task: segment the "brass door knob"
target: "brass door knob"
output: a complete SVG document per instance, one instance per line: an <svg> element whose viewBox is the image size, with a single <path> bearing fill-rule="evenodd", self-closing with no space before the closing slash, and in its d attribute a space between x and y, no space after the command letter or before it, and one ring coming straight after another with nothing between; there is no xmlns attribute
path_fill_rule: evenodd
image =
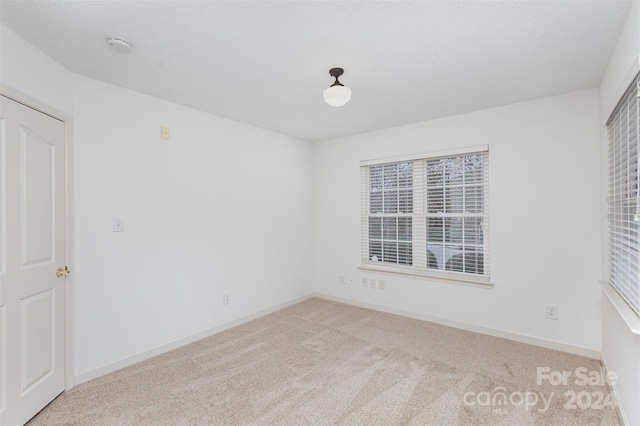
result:
<svg viewBox="0 0 640 426"><path fill-rule="evenodd" d="M68 266L64 266L64 268L62 267L57 268L56 272L56 276L58 277L67 276L70 274L70 270L69 270Z"/></svg>

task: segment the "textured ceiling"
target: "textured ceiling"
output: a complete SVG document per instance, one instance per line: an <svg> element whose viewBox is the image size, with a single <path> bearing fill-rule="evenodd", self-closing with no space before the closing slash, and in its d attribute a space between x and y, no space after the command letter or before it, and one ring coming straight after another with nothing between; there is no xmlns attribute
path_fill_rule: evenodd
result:
<svg viewBox="0 0 640 426"><path fill-rule="evenodd" d="M5 25L75 73L284 134L315 141L380 129L598 86L628 12L630 2L598 1L345 2L307 1L214 2L210 1L60 1L0 0L0 18ZM353 90L353 100L344 107L333 108L324 103L321 92L333 82L327 71L336 65L346 69L341 81ZM134 49L124 56L109 49L104 41L107 34L127 38Z"/></svg>

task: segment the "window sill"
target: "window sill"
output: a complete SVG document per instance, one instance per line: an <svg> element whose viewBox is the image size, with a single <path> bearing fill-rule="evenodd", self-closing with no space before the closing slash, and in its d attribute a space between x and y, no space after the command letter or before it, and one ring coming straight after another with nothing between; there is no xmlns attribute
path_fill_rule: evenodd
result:
<svg viewBox="0 0 640 426"><path fill-rule="evenodd" d="M433 272L427 272L417 271L409 268L393 267L363 263L357 268L361 270L371 271L393 275L404 276L421 279L438 281L484 288L492 288L495 284L490 281L489 277L469 276L461 274L458 278L457 274L449 274Z"/></svg>
<svg viewBox="0 0 640 426"><path fill-rule="evenodd" d="M618 312L633 334L640 335L640 318L631 308L612 286L607 281L599 281L603 292L607 297Z"/></svg>

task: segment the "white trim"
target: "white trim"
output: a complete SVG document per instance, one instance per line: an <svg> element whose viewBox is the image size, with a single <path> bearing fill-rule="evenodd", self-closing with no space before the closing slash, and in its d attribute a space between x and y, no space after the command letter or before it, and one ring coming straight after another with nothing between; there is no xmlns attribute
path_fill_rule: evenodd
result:
<svg viewBox="0 0 640 426"><path fill-rule="evenodd" d="M492 288L495 284L486 276L479 276L453 272L439 273L436 271L431 271L427 269L423 270L419 270L409 267L404 268L398 265L390 266L370 264L371 263L361 263L357 269L374 271L384 273L391 275L408 276L420 279L425 279L464 285L468 285L485 288Z"/></svg>
<svg viewBox="0 0 640 426"><path fill-rule="evenodd" d="M28 107L36 110L55 119L66 123L71 121L71 116L64 112L41 102L38 100L29 96L2 83L0 83L0 93L5 96Z"/></svg>
<svg viewBox="0 0 640 426"><path fill-rule="evenodd" d="M542 338L495 329L487 328L465 323L444 319L388 307L351 300L320 293L314 293L314 297L320 298L359 307L389 313L419 320L426 321L463 330L469 331L532 345L595 359L600 359L602 353L598 350L581 347Z"/></svg>
<svg viewBox="0 0 640 426"><path fill-rule="evenodd" d="M618 394L617 390L616 383L609 383L615 402L616 411L618 416L618 419L622 425L629 425L624 409L624 408L621 404ZM605 357L603 352L601 355L601 362L605 371L608 377L609 371Z"/></svg>
<svg viewBox="0 0 640 426"><path fill-rule="evenodd" d="M633 80L640 71L640 55L634 59L634 60L612 97L607 108L603 110L603 114L600 121L606 125L611 115L628 89Z"/></svg>
<svg viewBox="0 0 640 426"><path fill-rule="evenodd" d="M74 177L73 173L74 168L73 120L71 115L50 106L4 84L0 83L0 94L17 102L60 121L65 124L65 142L66 146L65 173L66 205L66 263L73 272L66 277L65 324L65 391L75 386L74 379L75 362L74 357L75 346L74 333L74 264Z"/></svg>
<svg viewBox="0 0 640 426"><path fill-rule="evenodd" d="M75 298L75 245L74 247L75 235L74 183L75 157L73 140L73 119L65 121L67 144L66 155L67 164L65 177L66 181L67 210L66 221L67 219L66 236L66 264L72 272L66 279L66 331L65 370L66 376L65 385L65 389L69 390L75 386L74 376L75 364Z"/></svg>
<svg viewBox="0 0 640 426"><path fill-rule="evenodd" d="M628 327L633 334L640 335L640 318L627 303L609 283L605 281L599 281L602 290Z"/></svg>
<svg viewBox="0 0 640 426"><path fill-rule="evenodd" d="M489 145L480 145L471 147L453 149L434 152L393 157L387 157L379 159L364 160L360 162L360 167L393 163L417 160L422 159L427 159L452 156L469 154L479 152L489 152Z"/></svg>
<svg viewBox="0 0 640 426"><path fill-rule="evenodd" d="M601 355L599 351L535 337L477 326L387 307L350 300L321 293L311 293L272 307L204 331L164 344L95 369L85 371L75 376L76 385L86 382L172 350L232 328L312 298L318 298L402 316L452 327L460 329L515 341L523 343L596 359L600 359Z"/></svg>
<svg viewBox="0 0 640 426"><path fill-rule="evenodd" d="M229 322L176 340L163 344L137 354L123 358L115 362L107 364L95 369L85 371L75 376L75 382L77 385L113 372L186 345L240 325L267 315L287 307L304 301L313 297L312 293L307 295L298 297L291 300L259 311L255 313Z"/></svg>

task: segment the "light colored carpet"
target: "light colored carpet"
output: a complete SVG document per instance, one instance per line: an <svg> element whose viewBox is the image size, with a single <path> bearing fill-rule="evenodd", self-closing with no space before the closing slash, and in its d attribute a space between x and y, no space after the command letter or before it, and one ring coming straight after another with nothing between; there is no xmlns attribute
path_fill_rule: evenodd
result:
<svg viewBox="0 0 640 426"><path fill-rule="evenodd" d="M180 425L185 424L250 425L454 425L458 424L553 425L618 425L617 415L604 399L596 405L601 393L605 398L610 391L607 385L576 385L576 369L582 367L595 374L601 365L595 360L447 327L315 298L78 386L60 396L31 421L29 425ZM537 367L548 367L550 371L571 372L567 386L552 386L547 379L539 386L537 382ZM571 408L571 391L576 394L575 409ZM540 401L527 407L523 399L533 403L535 394ZM551 402L546 411L542 396ZM506 401L499 396L502 391L507 395Z"/></svg>

